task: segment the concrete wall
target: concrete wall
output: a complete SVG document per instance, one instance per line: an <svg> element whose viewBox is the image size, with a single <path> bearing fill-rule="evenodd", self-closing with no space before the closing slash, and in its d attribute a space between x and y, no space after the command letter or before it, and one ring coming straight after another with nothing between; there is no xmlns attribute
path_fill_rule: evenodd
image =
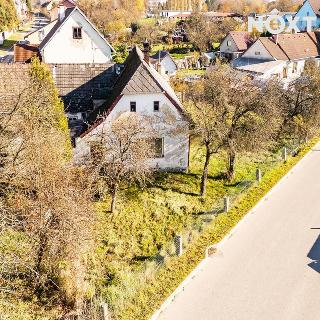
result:
<svg viewBox="0 0 320 320"><path fill-rule="evenodd" d="M284 83L292 81L298 78L304 70L305 60L299 60L295 61L285 61L281 64L274 67L269 70L262 75L259 75L255 78L259 79L264 80L269 80L273 77L275 77L279 80L282 80ZM284 78L284 68L288 69L287 70L287 78ZM297 65L296 71L294 71L294 66L295 62Z"/></svg>
<svg viewBox="0 0 320 320"><path fill-rule="evenodd" d="M42 51L42 56L45 62L50 64L59 63L109 63L112 59L112 51L110 47L99 35L94 29L78 11L74 11L60 29ZM73 39L73 27L82 27L82 39Z"/></svg>
<svg viewBox="0 0 320 320"><path fill-rule="evenodd" d="M106 130L109 125L123 113L130 112L130 101L136 101L136 113L148 116L154 119L157 124L157 138L164 138L164 158L150 159L150 166L164 170L175 170L182 171L186 170L188 166L189 148L188 122L184 121L181 115L164 94L160 93L157 94L145 94L127 95L123 96L105 121L98 126L84 137L76 140L75 157L76 161L81 161L90 154L90 141L94 141L101 132ZM160 112L153 112L153 101L160 101ZM176 132L173 131L179 127Z"/></svg>

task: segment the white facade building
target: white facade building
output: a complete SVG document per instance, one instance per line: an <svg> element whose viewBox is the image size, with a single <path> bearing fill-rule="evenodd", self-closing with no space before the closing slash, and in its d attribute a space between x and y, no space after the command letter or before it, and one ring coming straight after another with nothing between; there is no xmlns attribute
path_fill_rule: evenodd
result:
<svg viewBox="0 0 320 320"><path fill-rule="evenodd" d="M170 77L175 75L178 68L175 62L168 52L166 51L158 51L156 54L150 57L150 62L152 65L160 74L165 75Z"/></svg>
<svg viewBox="0 0 320 320"><path fill-rule="evenodd" d="M153 133L151 138L155 140L161 149L157 158L150 159L150 165L160 170L186 171L188 167L189 151L189 143L188 124L182 106L171 87L161 75L147 62L144 59L143 53L136 46L130 54L125 63L125 67L122 73L118 79L113 90L113 96L108 103L98 110L94 110L94 116L91 127L76 139L75 155L75 159L80 162L87 158L90 154L90 145L111 125L114 120L127 113L134 112L138 115L147 117L153 124ZM99 115L103 116L102 121Z"/></svg>
<svg viewBox="0 0 320 320"><path fill-rule="evenodd" d="M40 53L44 62L49 64L70 63L107 63L111 61L114 50L110 44L105 40L103 36L92 24L78 7L66 9L64 6L60 6L58 20L45 37L39 46Z"/></svg>
<svg viewBox="0 0 320 320"><path fill-rule="evenodd" d="M261 37L238 59L233 62L233 66L237 69L243 71L253 74L257 79L266 80L273 78L287 82L294 80L300 76L304 69L305 63L309 59L318 60L319 54L319 48L317 34L313 33L299 33L297 34L281 34L272 38Z"/></svg>

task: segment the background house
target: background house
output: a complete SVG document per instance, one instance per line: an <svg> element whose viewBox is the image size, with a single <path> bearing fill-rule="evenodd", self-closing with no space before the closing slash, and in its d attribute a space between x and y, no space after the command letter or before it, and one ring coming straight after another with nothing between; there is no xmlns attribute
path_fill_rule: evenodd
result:
<svg viewBox="0 0 320 320"><path fill-rule="evenodd" d="M178 68L175 62L171 56L168 51L159 50L155 55L151 56L150 57L150 62L151 64L160 74L169 76L173 76L175 75Z"/></svg>
<svg viewBox="0 0 320 320"><path fill-rule="evenodd" d="M229 60L233 60L239 58L250 46L253 42L253 40L251 37L249 32L235 31L233 32L229 32L228 34L221 43L220 48L220 53L221 57L226 59Z"/></svg>
<svg viewBox="0 0 320 320"><path fill-rule="evenodd" d="M318 33L281 34L270 38L265 37L261 37L238 59L233 62L233 66L240 70L249 72L254 74L259 78L265 80L275 77L284 81L290 81L300 76L304 68L305 62L310 59L318 59L320 51L319 50L319 46Z"/></svg>
<svg viewBox="0 0 320 320"><path fill-rule="evenodd" d="M59 5L59 16L56 22L40 44L39 48L43 61L48 64L69 63L107 63L111 61L114 50L110 44L104 39L103 35L99 32L78 7L68 8L63 5Z"/></svg>
<svg viewBox="0 0 320 320"><path fill-rule="evenodd" d="M320 1L316 0L306 0L298 11L295 16L299 18L299 23L298 21L297 25L300 30L301 31L305 31L307 28L307 22L303 20L304 18L309 17L314 18L315 20L312 24L313 29L318 29L320 26Z"/></svg>
<svg viewBox="0 0 320 320"><path fill-rule="evenodd" d="M37 29L30 33L23 38L31 44L40 44L49 33L51 30L55 25L57 23L57 19L52 21L46 25L38 29Z"/></svg>

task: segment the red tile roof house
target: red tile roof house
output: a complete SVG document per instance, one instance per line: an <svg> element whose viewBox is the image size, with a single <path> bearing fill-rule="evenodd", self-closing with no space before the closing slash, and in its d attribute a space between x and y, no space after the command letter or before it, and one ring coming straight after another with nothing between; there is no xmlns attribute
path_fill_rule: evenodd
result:
<svg viewBox="0 0 320 320"><path fill-rule="evenodd" d="M239 31L240 32L235 31L233 32L229 32L227 36L225 37L221 43L220 48L220 56L230 61L238 58L252 45L254 41L251 37L249 32Z"/></svg>
<svg viewBox="0 0 320 320"><path fill-rule="evenodd" d="M161 121L156 125L157 131L157 136L151 136L156 147L158 156L150 160L150 165L160 170L186 171L188 167L189 151L189 143L188 122L182 105L167 81L150 65L148 54L144 54L138 47L134 47L125 62L124 69L115 83L111 97L100 107L93 111L88 117L89 127L76 139L75 146L75 158L77 162L84 162L90 155L92 143L104 132L108 131L111 123L121 116L133 112L142 117L146 116L150 119Z"/></svg>
<svg viewBox="0 0 320 320"><path fill-rule="evenodd" d="M289 34L281 34L269 38L267 37L261 37L238 59L233 62L233 66L237 69L252 74L255 78L263 80L268 80L272 78L276 78L285 82L291 81L299 77L303 71L306 60L312 60L319 61L320 49L319 34L315 32L310 33L304 32L305 33Z"/></svg>

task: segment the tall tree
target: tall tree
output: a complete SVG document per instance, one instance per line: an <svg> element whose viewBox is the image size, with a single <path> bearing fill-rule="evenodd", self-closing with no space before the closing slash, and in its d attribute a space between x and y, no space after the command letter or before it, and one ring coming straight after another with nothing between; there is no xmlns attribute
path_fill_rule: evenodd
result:
<svg viewBox="0 0 320 320"><path fill-rule="evenodd" d="M269 146L278 123L279 118L274 107L268 104L269 99L266 90L262 90L255 86L250 79L245 76L236 73L226 65L218 66L210 72L199 87L190 88L190 102L188 106L188 110L194 123L194 133L199 136L206 151L205 161L201 181L201 188L200 193L203 198L205 196L209 165L212 155L216 153L220 150L224 150L228 156L226 177L230 181L234 179L235 169L236 157L239 152L258 150Z"/></svg>
<svg viewBox="0 0 320 320"><path fill-rule="evenodd" d="M17 27L19 22L15 6L13 0L0 0L0 32L13 29Z"/></svg>
<svg viewBox="0 0 320 320"><path fill-rule="evenodd" d="M6 91L1 91L0 109L2 115L0 119L0 222L0 250L1 260L6 262L6 268L0 276L16 295L22 298L35 294L39 300L45 302L48 297L58 299L70 307L80 307L86 295L86 257L91 247L93 217L90 202L90 190L85 189L84 173L70 165L70 139L62 104L53 83L49 70L36 59L27 71L23 80L18 77L9 84L14 96L5 100ZM10 234L16 235L8 238L14 243L15 238L20 239L21 245L26 248L26 252L17 252L14 245L7 247L4 243Z"/></svg>
<svg viewBox="0 0 320 320"><path fill-rule="evenodd" d="M282 111L283 120L279 132L279 137L281 140L294 139L298 140L299 142L303 141L308 137L312 136L319 130L320 116L320 71L315 61L307 61L303 75L290 83L287 87L284 87L282 83L274 82L273 91L276 96L277 94L277 103L278 109Z"/></svg>
<svg viewBox="0 0 320 320"><path fill-rule="evenodd" d="M123 184L128 185L135 183L142 185L151 177L152 171L148 160L154 156L154 152L152 136L152 130L149 129L150 125L145 119L134 114L123 114L111 124L106 124L102 131L95 137L91 143L91 161L90 170L93 174L94 181L98 181L97 186L102 193L108 192L111 196L111 212L115 212L118 191Z"/></svg>

